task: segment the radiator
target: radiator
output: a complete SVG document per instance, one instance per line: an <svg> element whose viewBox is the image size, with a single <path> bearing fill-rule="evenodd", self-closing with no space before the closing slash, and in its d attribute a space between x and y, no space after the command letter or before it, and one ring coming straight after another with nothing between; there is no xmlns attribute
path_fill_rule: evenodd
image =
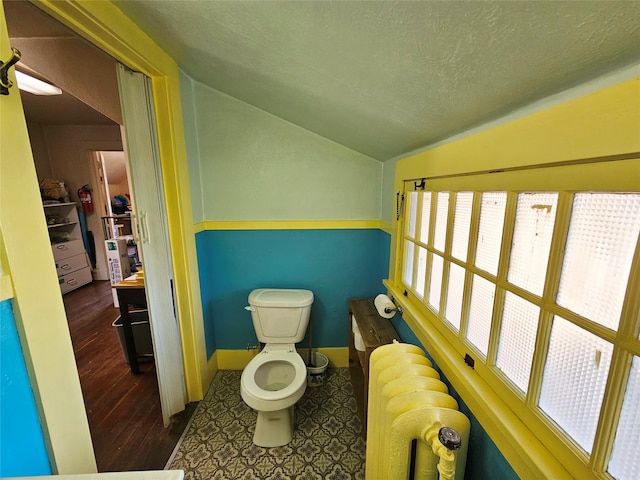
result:
<svg viewBox="0 0 640 480"><path fill-rule="evenodd" d="M413 466L413 478L417 480L446 479L463 479L465 468L470 428L470 423L467 417L458 410L457 402L448 394L448 390L429 360L418 346L395 342L376 348L370 355L365 475L367 480L404 480L409 478ZM415 439L415 457L410 453Z"/></svg>

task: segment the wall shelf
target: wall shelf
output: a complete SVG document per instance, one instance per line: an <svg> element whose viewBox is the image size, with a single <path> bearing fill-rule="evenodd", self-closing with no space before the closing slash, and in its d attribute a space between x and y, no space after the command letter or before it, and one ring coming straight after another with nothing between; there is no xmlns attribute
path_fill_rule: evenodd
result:
<svg viewBox="0 0 640 480"><path fill-rule="evenodd" d="M77 224L79 222L73 221L69 221L71 222L59 223L55 224L51 224L47 225L48 229L56 228L61 227L72 227L72 226Z"/></svg>

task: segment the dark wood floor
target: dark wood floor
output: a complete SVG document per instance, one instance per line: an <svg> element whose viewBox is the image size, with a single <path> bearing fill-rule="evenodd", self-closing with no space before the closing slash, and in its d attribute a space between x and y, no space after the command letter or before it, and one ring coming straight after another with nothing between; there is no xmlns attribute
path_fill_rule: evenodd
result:
<svg viewBox="0 0 640 480"><path fill-rule="evenodd" d="M92 438L99 472L163 469L175 447L196 405L190 403L184 412L174 416L172 424L168 428L163 427L160 402L154 361L141 362L141 374L131 375L120 346L116 329L112 324L119 314L113 303L109 281L96 281L63 296Z"/></svg>

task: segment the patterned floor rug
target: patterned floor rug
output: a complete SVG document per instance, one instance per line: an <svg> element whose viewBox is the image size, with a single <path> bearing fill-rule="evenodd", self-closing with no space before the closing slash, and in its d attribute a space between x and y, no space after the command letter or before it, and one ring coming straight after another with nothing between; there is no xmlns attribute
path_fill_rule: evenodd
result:
<svg viewBox="0 0 640 480"><path fill-rule="evenodd" d="M365 448L348 368L328 369L323 385L307 389L303 397L296 405L295 414L296 426L293 439L289 444L281 447L265 448L254 445L252 439L257 414L244 403L240 395L240 383L241 371L219 371L204 399L198 406L190 425L167 468L184 470L186 480L322 480L364 479Z"/></svg>

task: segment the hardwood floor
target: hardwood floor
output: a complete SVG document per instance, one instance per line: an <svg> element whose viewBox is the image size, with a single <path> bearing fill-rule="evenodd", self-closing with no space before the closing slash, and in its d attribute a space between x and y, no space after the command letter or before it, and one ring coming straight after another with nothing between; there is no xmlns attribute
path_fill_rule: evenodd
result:
<svg viewBox="0 0 640 480"><path fill-rule="evenodd" d="M116 330L112 324L119 314L113 303L109 281L95 281L63 296L67 316L99 472L143 470L156 470L164 468L195 408L196 403L189 404L184 412L176 415L168 429L163 427L159 394L154 361L141 361L139 375L131 375L120 346Z"/></svg>

